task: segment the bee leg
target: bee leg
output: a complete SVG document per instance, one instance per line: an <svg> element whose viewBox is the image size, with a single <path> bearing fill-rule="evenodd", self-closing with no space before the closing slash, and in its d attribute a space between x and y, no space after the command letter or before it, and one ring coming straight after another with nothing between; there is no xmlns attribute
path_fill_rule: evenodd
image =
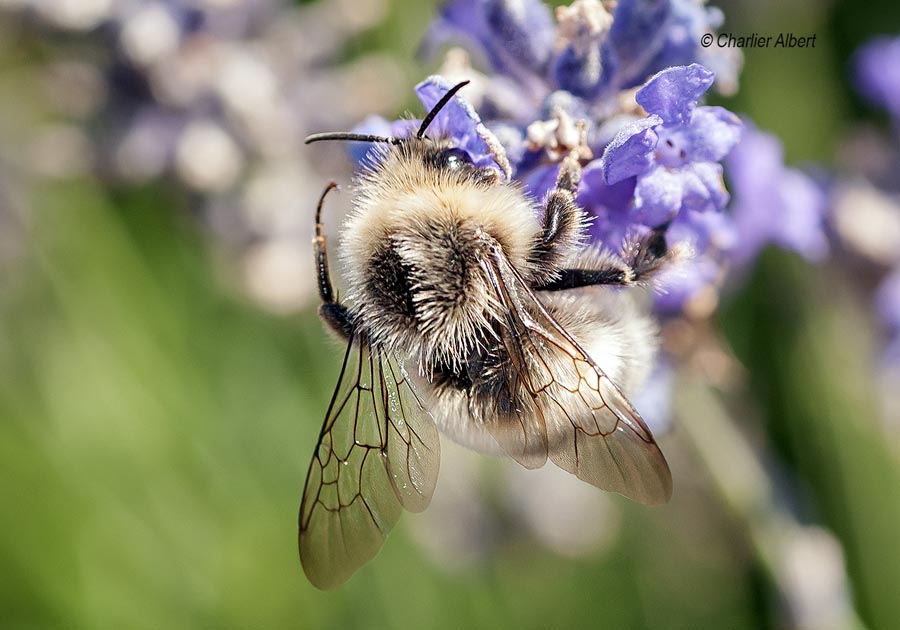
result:
<svg viewBox="0 0 900 630"><path fill-rule="evenodd" d="M353 329L348 309L337 301L331 281L327 253L327 244L321 217L321 213L324 201L329 192L337 188L336 183L330 182L320 197L316 210L314 248L319 295L323 302L318 309L319 316L333 330L345 339L349 339Z"/></svg>
<svg viewBox="0 0 900 630"><path fill-rule="evenodd" d="M555 271L571 250L581 242L587 225L585 212L575 203L575 196L581 176L581 170L578 151L572 151L562 162L555 187L545 196L543 219L543 229L532 250L530 260L535 268L548 270L548 274L555 275Z"/></svg>
<svg viewBox="0 0 900 630"><path fill-rule="evenodd" d="M646 282L668 262L677 256L677 252L669 249L666 244L665 231L668 226L664 225L654 229L644 237L628 242L624 247L621 258L610 255L598 259L596 267L591 269L577 268L562 269L556 276L534 287L538 290L549 291L563 290L596 285L631 286Z"/></svg>
<svg viewBox="0 0 900 630"><path fill-rule="evenodd" d="M668 223L651 230L646 236L626 243L623 253L623 260L630 270L631 282L638 283L648 280L678 253L668 248L665 237Z"/></svg>
<svg viewBox="0 0 900 630"><path fill-rule="evenodd" d="M347 308L341 304L335 303L324 303L319 306L318 311L319 317L336 333L344 340L349 340L354 330L354 327Z"/></svg>

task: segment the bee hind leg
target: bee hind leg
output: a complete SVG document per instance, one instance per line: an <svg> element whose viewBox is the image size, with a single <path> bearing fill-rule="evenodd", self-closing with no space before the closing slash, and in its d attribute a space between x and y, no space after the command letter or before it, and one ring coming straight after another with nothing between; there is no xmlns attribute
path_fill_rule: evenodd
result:
<svg viewBox="0 0 900 630"><path fill-rule="evenodd" d="M327 253L327 243L321 218L322 209L326 196L337 187L336 183L330 182L322 194L317 205L315 220L315 236L313 242L316 267L318 291L322 302L317 312L321 318L332 330L345 339L349 339L353 330L353 325L347 308L338 301L331 281Z"/></svg>

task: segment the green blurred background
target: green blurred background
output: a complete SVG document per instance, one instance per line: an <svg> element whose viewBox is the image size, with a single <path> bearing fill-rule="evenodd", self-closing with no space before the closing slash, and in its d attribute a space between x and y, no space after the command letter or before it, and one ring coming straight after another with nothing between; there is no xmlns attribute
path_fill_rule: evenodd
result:
<svg viewBox="0 0 900 630"><path fill-rule="evenodd" d="M300 313L271 314L238 291L229 265L193 213L194 199L163 182L138 186L102 184L91 177L65 177L25 185L17 202L29 209L16 215L14 254L0 266L0 619L3 628L400 628L792 628L796 602L837 608L832 627L900 628L900 464L897 435L881 424L876 389L879 336L868 305L865 281L836 264L813 268L783 253L767 252L746 286L726 303L717 319L743 367L746 385L721 403L686 382L673 428L660 439L672 463L676 489L672 504L652 510L611 498L618 524L610 543L576 558L559 555L521 531L503 497L503 462L475 463L499 515L488 549L461 566L441 566L418 540L441 531L409 533L420 515L406 515L380 555L337 592L319 593L304 578L296 552L296 512L306 468L339 367L340 352L323 332L311 304ZM852 94L846 63L855 47L875 33L900 33L900 7L890 2L768 1L722 3L729 31L817 33L815 50L746 50L740 93L724 103L781 137L790 163L834 163L847 130L859 122L885 123ZM343 47L336 59L349 60L377 51L399 58L407 82L393 86L413 108L410 86L434 66L417 65L413 53L435 5L410 1L393 3L379 22ZM0 101L29 104L29 93L16 87L43 51L32 39L18 38L13 23L0 50ZM794 593L837 566L846 576L846 602L817 602ZM799 551L789 545L792 533L803 531L809 543ZM760 476L739 467L744 445ZM438 494L455 472L451 461L443 467Z"/></svg>

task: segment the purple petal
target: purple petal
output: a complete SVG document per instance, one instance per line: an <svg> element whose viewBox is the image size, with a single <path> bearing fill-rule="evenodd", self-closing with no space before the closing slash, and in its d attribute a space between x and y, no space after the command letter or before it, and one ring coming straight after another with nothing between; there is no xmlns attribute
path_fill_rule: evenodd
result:
<svg viewBox="0 0 900 630"><path fill-rule="evenodd" d="M684 191L685 178L681 173L664 168L657 167L638 177L635 192L635 209L633 215L634 221L653 227L661 225L673 219L678 213L681 208Z"/></svg>
<svg viewBox="0 0 900 630"><path fill-rule="evenodd" d="M404 138L412 134L419 125L419 121L407 119L390 121L380 116L373 115L368 117L351 129L352 133L395 137ZM351 157L357 164L362 162L367 157L371 160L377 160L380 151L372 151L375 145L362 142L348 142L348 151Z"/></svg>
<svg viewBox="0 0 900 630"><path fill-rule="evenodd" d="M486 129L472 106L457 93L439 112L429 128L428 133L433 136L447 136L455 141L456 146L468 152L476 166L494 166L487 143L483 139ZM438 75L432 75L416 86L415 91L425 108L430 110L452 86L450 82Z"/></svg>
<svg viewBox="0 0 900 630"><path fill-rule="evenodd" d="M737 267L747 266L767 244L773 242L784 248L798 252L810 261L819 261L828 254L828 243L825 231L826 195L823 189L808 176L797 170L784 168L782 144L772 135L748 126L740 142L727 158L727 170L734 198L730 212L740 236L730 256Z"/></svg>
<svg viewBox="0 0 900 630"><path fill-rule="evenodd" d="M554 165L545 165L534 169L521 179L523 183L525 190L537 200L543 200L546 193L555 187L557 177L559 169L559 164Z"/></svg>
<svg viewBox="0 0 900 630"><path fill-rule="evenodd" d="M781 144L773 135L760 132L750 126L745 132L740 142L728 156L727 168L733 199L730 210L740 237L731 253L732 259L738 267L743 267L753 260L772 237L777 218L780 202L773 183L779 181L783 167L783 150Z"/></svg>
<svg viewBox="0 0 900 630"><path fill-rule="evenodd" d="M550 9L540 0L488 0L483 4L486 8L486 19L492 34L511 56L524 65L535 70L542 69L550 54L555 36L555 28Z"/></svg>
<svg viewBox="0 0 900 630"><path fill-rule="evenodd" d="M727 214L718 212L702 212L682 210L667 230L667 240L670 244L679 243L688 243L698 255L704 254L711 248L720 251L728 251L736 244L738 236L734 223Z"/></svg>
<svg viewBox="0 0 900 630"><path fill-rule="evenodd" d="M894 116L900 119L900 37L879 37L872 40L858 50L853 59L857 89L870 101L887 109Z"/></svg>
<svg viewBox="0 0 900 630"><path fill-rule="evenodd" d="M682 204L684 209L700 212L705 212L722 210L727 204L729 200L729 194L725 188L722 176L722 167L719 163L704 162L691 164L680 170L683 181L683 195Z"/></svg>
<svg viewBox="0 0 900 630"><path fill-rule="evenodd" d="M714 74L699 64L692 64L688 66L673 67L662 71L653 76L636 94L636 100L647 112L657 114L667 123L688 123L698 99L707 91L714 81Z"/></svg>
<svg viewBox="0 0 900 630"><path fill-rule="evenodd" d="M655 55L642 68L642 79L668 67L688 65L692 63L700 63L715 72L716 84L720 91L732 93L736 90L737 77L742 57L739 50L712 46L704 49L700 44L701 36L707 33L712 33L724 24L724 13L717 7L712 7L694 0L671 0L670 14L662 31L663 40L661 45L655 48Z"/></svg>
<svg viewBox="0 0 900 630"><path fill-rule="evenodd" d="M584 167L576 201L585 208L591 208L599 206L620 210L624 212L628 210L632 202L636 180L633 177L610 184L606 183L601 160L594 160Z"/></svg>
<svg viewBox="0 0 900 630"><path fill-rule="evenodd" d="M646 118L635 121L627 125L618 132L611 143L607 146L600 160L600 164L606 183L613 184L630 177L644 173L653 166L654 162L653 152L657 145L658 136L654 128L660 125L662 121L658 116L652 115Z"/></svg>
<svg viewBox="0 0 900 630"><path fill-rule="evenodd" d="M825 259L829 252L829 246L824 224L827 205L827 196L820 186L804 173L793 169L786 169L778 183L778 189L781 202L781 217L775 227L774 240L781 247L798 253L811 262L820 262Z"/></svg>
<svg viewBox="0 0 900 630"><path fill-rule="evenodd" d="M612 251L618 252L621 248L626 236L635 225L631 213L631 209L636 181L634 177L629 178L611 185L605 183L599 159L595 160L585 167L579 187L577 201L593 219L590 229L591 242L602 244Z"/></svg>
<svg viewBox="0 0 900 630"><path fill-rule="evenodd" d="M692 160L703 162L718 162L725 158L740 140L743 124L735 114L721 107L698 107L694 111L689 123L687 136L689 143L688 152Z"/></svg>
<svg viewBox="0 0 900 630"><path fill-rule="evenodd" d="M620 253L627 240L632 239L633 234L644 226L633 223L629 213L601 207L596 207L592 213L592 221L589 231L591 243L601 246L612 252Z"/></svg>

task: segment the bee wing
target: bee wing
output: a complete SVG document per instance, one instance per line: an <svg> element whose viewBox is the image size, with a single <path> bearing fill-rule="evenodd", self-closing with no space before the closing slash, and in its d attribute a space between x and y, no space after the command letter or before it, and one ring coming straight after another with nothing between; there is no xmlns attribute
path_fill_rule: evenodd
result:
<svg viewBox="0 0 900 630"><path fill-rule="evenodd" d="M339 379L309 469L299 514L299 544L301 561L306 575L315 586L324 589L336 587L377 553L389 531L399 518L402 508L415 512L423 511L430 502L439 469L440 444L436 427L411 388L406 374L396 362L373 352L369 345L353 335L350 340Z"/></svg>
<svg viewBox="0 0 900 630"><path fill-rule="evenodd" d="M507 421L505 429L487 426L502 448L515 459L526 466L548 456L555 464L585 481L602 489L617 492L643 504L665 503L671 497L672 483L670 470L650 431L638 413L608 376L547 311L496 243L488 243L490 255L484 266L501 306L504 319L499 332L512 366L508 391L525 390L519 398L530 400L530 406L516 402L517 420ZM529 437L538 433L527 428L538 424L545 428L544 445Z"/></svg>

